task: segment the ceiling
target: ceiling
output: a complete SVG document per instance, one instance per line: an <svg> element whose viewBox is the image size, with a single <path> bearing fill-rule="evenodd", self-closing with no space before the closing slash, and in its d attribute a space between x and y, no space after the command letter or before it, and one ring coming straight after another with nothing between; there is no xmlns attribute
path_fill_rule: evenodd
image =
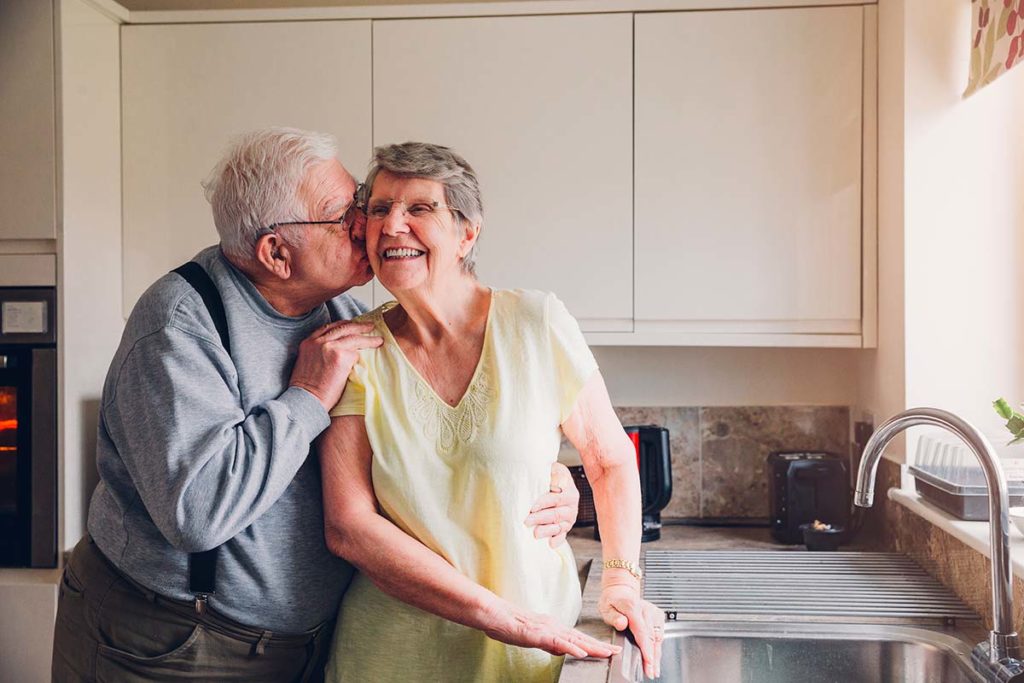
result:
<svg viewBox="0 0 1024 683"><path fill-rule="evenodd" d="M185 10L212 9L264 9L360 6L436 4L462 2L466 0L115 0L121 5L130 11ZM475 2L509 2L510 0L473 0ZM511 0L517 2L528 0Z"/></svg>

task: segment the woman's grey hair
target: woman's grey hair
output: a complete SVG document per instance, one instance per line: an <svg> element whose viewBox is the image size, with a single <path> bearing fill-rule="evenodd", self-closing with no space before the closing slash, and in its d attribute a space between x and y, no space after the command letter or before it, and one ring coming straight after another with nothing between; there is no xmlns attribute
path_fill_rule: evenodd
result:
<svg viewBox="0 0 1024 683"><path fill-rule="evenodd" d="M292 220L309 220L299 192L304 179L312 165L337 157L337 144L334 136L291 128L277 127L248 132L236 138L202 185L211 207L222 248L227 255L244 263L255 260L255 246L270 224ZM292 241L301 240L302 234L297 232Z"/></svg>
<svg viewBox="0 0 1024 683"><path fill-rule="evenodd" d="M369 197L374 181L380 171L386 171L399 177L422 178L439 182L443 185L446 202L450 209L455 209L457 220L475 223L483 222L483 209L479 184L475 171L465 159L449 148L419 141L375 147L374 156L365 184L365 199ZM464 272L475 276L476 242L468 253L463 257L462 265Z"/></svg>

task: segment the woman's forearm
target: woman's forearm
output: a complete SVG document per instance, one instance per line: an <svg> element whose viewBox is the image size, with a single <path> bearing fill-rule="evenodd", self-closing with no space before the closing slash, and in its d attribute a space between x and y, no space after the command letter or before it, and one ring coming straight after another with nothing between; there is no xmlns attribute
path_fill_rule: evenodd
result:
<svg viewBox="0 0 1024 683"><path fill-rule="evenodd" d="M641 508L642 504L638 472L635 461L635 452L624 434L623 444L615 447L626 451L624 456L602 458L599 472L591 482L601 536L602 554L604 560L621 559L638 565L642 524ZM605 570L603 576L607 579L629 573L622 570Z"/></svg>
<svg viewBox="0 0 1024 683"><path fill-rule="evenodd" d="M623 560L637 565L639 558L642 523L641 510L642 504L635 448L623 429L613 408L602 378L597 372L581 390L569 419L562 426L563 431L579 452L589 481L592 487L602 543L603 560ZM601 576L604 586L612 581L631 584L639 588L639 581L626 569L606 569Z"/></svg>
<svg viewBox="0 0 1024 683"><path fill-rule="evenodd" d="M504 611L504 601L495 594L466 577L440 556L375 512L366 512L356 523L346 525L346 530L328 529L327 542L332 552L350 561L384 593L423 610L469 627L485 631L495 626L494 622Z"/></svg>
<svg viewBox="0 0 1024 683"><path fill-rule="evenodd" d="M526 648L539 648L556 655L608 657L618 652L619 648L591 637L561 623L552 617L527 611L500 597L464 576L442 558L379 515L367 516L351 526L349 532L328 531L328 544L332 551L346 557L381 590L395 598L448 620L479 630L497 641Z"/></svg>

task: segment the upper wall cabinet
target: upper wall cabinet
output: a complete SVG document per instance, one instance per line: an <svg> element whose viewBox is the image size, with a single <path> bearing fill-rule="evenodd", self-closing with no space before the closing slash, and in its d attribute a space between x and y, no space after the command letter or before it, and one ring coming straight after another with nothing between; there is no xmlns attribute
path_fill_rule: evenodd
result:
<svg viewBox="0 0 1024 683"><path fill-rule="evenodd" d="M733 343L765 344L772 334L779 344L861 345L862 322L862 145L874 143L864 139L864 72L865 10L859 7L641 14L635 18L635 143L636 333L651 344L660 339L697 343L701 336L732 335ZM787 341L786 335L803 335L801 342Z"/></svg>
<svg viewBox="0 0 1024 683"><path fill-rule="evenodd" d="M125 312L154 280L219 239L200 184L234 135L265 126L289 126L332 133L339 139L340 157L357 176L371 153L370 21L306 22L126 26L122 32L123 108ZM361 294L369 304L368 287Z"/></svg>
<svg viewBox="0 0 1024 683"><path fill-rule="evenodd" d="M52 0L4 0L0 5L0 140L0 239L40 240L56 238L56 172L54 22Z"/></svg>
<svg viewBox="0 0 1024 683"><path fill-rule="evenodd" d="M876 7L846 6L592 14L288 22L130 25L122 29L125 310L152 281L218 238L200 184L233 134L257 127L287 125L335 133L341 143L340 156L355 176L363 176L372 146L418 139L453 147L476 168L481 182L485 212L477 273L486 285L554 290L565 302L595 345L872 346L876 311ZM389 295L379 287L362 300L379 304Z"/></svg>
<svg viewBox="0 0 1024 683"><path fill-rule="evenodd" d="M632 214L632 17L627 14L384 21L374 23L374 144L419 140L451 146L475 167L482 185L485 218L479 244L478 273L482 281L492 286L534 288L555 291L579 320L584 331L629 331L633 319Z"/></svg>

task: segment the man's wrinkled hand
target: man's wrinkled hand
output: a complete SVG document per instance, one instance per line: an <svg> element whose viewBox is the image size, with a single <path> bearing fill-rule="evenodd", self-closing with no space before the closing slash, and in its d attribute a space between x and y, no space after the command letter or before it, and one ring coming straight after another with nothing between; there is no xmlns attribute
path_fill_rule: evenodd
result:
<svg viewBox="0 0 1024 683"><path fill-rule="evenodd" d="M324 325L316 330L300 344L297 358L288 386L301 388L313 394L329 412L339 401L349 375L358 357L358 352L363 349L379 347L384 341L380 336L368 334L373 331L373 324L347 321L340 321Z"/></svg>
<svg viewBox="0 0 1024 683"><path fill-rule="evenodd" d="M524 523L529 527L533 527L535 539L548 538L550 547L556 547L565 543L567 534L577 519L580 494L567 467L557 462L552 465L549 492L541 496L534 504Z"/></svg>

